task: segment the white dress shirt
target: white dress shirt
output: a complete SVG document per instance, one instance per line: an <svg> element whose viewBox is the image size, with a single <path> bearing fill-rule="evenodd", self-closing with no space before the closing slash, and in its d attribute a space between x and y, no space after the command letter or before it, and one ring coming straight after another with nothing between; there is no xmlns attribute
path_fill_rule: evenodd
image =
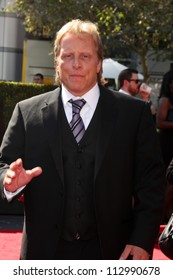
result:
<svg viewBox="0 0 173 280"><path fill-rule="evenodd" d="M77 97L73 95L66 89L64 85L62 85L62 101L65 112L68 122L69 124L72 119L72 104L69 102L67 102L71 99L75 100L78 99L85 99L86 102L82 109L81 108L80 114L84 123L85 129L86 130L91 120L94 113L99 99L100 93L99 88L97 83L96 82L95 86L82 96L81 97ZM24 186L13 192L9 192L4 189L4 193L8 201L11 201L13 197L19 193L20 192L26 187Z"/></svg>
<svg viewBox="0 0 173 280"><path fill-rule="evenodd" d="M86 103L81 110L80 113L82 119L86 130L91 120L96 108L99 98L100 94L98 85L97 83L94 87L82 96L81 97L77 97L73 95L62 85L62 100L65 112L65 113L69 124L72 119L72 104L69 102L67 102L71 99L75 100L78 99L85 99Z"/></svg>
<svg viewBox="0 0 173 280"><path fill-rule="evenodd" d="M119 92L130 96L132 95L126 91L122 89L120 89Z"/></svg>

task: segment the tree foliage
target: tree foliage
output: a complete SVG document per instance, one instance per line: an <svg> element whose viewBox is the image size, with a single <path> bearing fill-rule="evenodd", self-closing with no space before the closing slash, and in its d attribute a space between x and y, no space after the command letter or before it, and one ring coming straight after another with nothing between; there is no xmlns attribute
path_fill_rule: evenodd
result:
<svg viewBox="0 0 173 280"><path fill-rule="evenodd" d="M85 19L91 20L95 18L95 13L94 15L92 7L92 3L97 2L98 1L74 0L14 0L14 4L7 9L12 8L16 12L18 16L23 18L25 26L27 32L34 34L36 36L40 36L44 37L53 38L60 27L68 21L77 18Z"/></svg>
<svg viewBox="0 0 173 280"><path fill-rule="evenodd" d="M13 8L18 15L23 18L26 29L26 31L34 35L53 39L57 31L63 24L72 19L76 18L80 18L84 20L90 20L97 23L105 46L105 52L108 56L113 48L115 49L119 46L128 50L133 51L139 55L140 60L142 67L144 76L147 81L148 78L147 55L150 50L158 53L163 49L165 54L173 54L173 31L172 26L173 4L173 0L113 0L89 0L14 0L14 6Z"/></svg>
<svg viewBox="0 0 173 280"><path fill-rule="evenodd" d="M110 6L105 6L99 14L99 25L102 30L108 37L110 32L113 37L118 39L122 46L125 46L136 52L139 55L145 79L147 80L149 75L148 76L147 57L148 51L152 50L158 54L164 49L165 55L172 54L173 46L173 31L171 22L173 13L173 0L145 0L145 2L142 0L138 0L134 1L130 0L120 0ZM163 51L161 54L163 55Z"/></svg>

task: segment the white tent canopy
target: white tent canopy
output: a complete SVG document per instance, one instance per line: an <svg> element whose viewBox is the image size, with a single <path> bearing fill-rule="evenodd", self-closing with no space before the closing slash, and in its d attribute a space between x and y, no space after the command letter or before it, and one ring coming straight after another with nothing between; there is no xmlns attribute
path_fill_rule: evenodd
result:
<svg viewBox="0 0 173 280"><path fill-rule="evenodd" d="M117 79L119 75L119 73L123 70L127 68L125 65L119 63L119 62L112 60L114 59L108 58L103 60L103 77L109 79ZM142 74L138 74L139 78L139 79L143 80L143 76Z"/></svg>
<svg viewBox="0 0 173 280"><path fill-rule="evenodd" d="M119 74L122 70L126 69L127 67L110 58L108 58L103 60L103 77L106 78L113 79L117 79Z"/></svg>

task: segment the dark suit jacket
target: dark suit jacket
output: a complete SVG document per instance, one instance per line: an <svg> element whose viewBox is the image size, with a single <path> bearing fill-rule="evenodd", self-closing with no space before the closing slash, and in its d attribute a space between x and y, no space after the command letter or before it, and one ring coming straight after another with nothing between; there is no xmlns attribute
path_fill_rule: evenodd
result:
<svg viewBox="0 0 173 280"><path fill-rule="evenodd" d="M113 93L105 88L100 86L100 96L101 110L100 129L97 140L97 145L95 164L94 189L95 197L95 207L99 237L104 259L117 259L127 243L139 246L151 253L157 236L161 216L164 192L164 170L156 133L149 107L146 103L120 93ZM32 259L54 259L54 255L57 245L57 240L63 223L64 184L61 148L62 142L57 127L58 112L61 89L57 88L56 90L28 99L17 104L2 143L1 149L0 180L1 190L5 172L8 167L4 163L9 164L18 158L22 158L26 169L30 169L36 166L41 166L44 172L38 177L33 179L25 188L24 197L25 219L21 254L21 258Z"/></svg>

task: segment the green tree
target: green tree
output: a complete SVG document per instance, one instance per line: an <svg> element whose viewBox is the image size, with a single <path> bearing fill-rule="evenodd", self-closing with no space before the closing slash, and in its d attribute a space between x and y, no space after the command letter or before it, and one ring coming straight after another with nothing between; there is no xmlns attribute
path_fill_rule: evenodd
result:
<svg viewBox="0 0 173 280"><path fill-rule="evenodd" d="M96 3L98 1L74 0L14 0L14 3L8 6L8 10L10 9L16 12L18 16L23 18L25 26L27 32L31 33L36 36L46 37L50 38L54 38L57 31L60 27L68 21L77 18L92 20L96 17L95 16L92 3Z"/></svg>
<svg viewBox="0 0 173 280"><path fill-rule="evenodd" d="M122 46L129 48L138 54L139 56L145 79L146 81L149 78L147 61L148 63L148 56L147 58L148 51L154 51L157 55L161 54L164 60L162 49L165 55L172 55L173 47L173 31L172 26L173 4L173 0L145 0L145 2L142 0L138 0L134 1L130 0L122 0L110 5L105 5L102 10L98 14L98 23L102 31L107 37L111 32L111 36L117 39L121 42Z"/></svg>
<svg viewBox="0 0 173 280"><path fill-rule="evenodd" d="M44 37L53 39L58 29L66 22L74 18L80 18L86 20L90 20L97 23L103 39L106 54L108 55L111 49L116 48L120 46L128 50L135 52L139 57L145 80L148 80L149 76L148 69L148 50L162 55L162 59L164 59L162 49L165 55L172 55L173 51L173 31L172 26L173 4L173 0L145 0L145 2L142 0L103 0L56 0L14 0L14 10L19 16L23 18L26 29L26 31L36 36Z"/></svg>

